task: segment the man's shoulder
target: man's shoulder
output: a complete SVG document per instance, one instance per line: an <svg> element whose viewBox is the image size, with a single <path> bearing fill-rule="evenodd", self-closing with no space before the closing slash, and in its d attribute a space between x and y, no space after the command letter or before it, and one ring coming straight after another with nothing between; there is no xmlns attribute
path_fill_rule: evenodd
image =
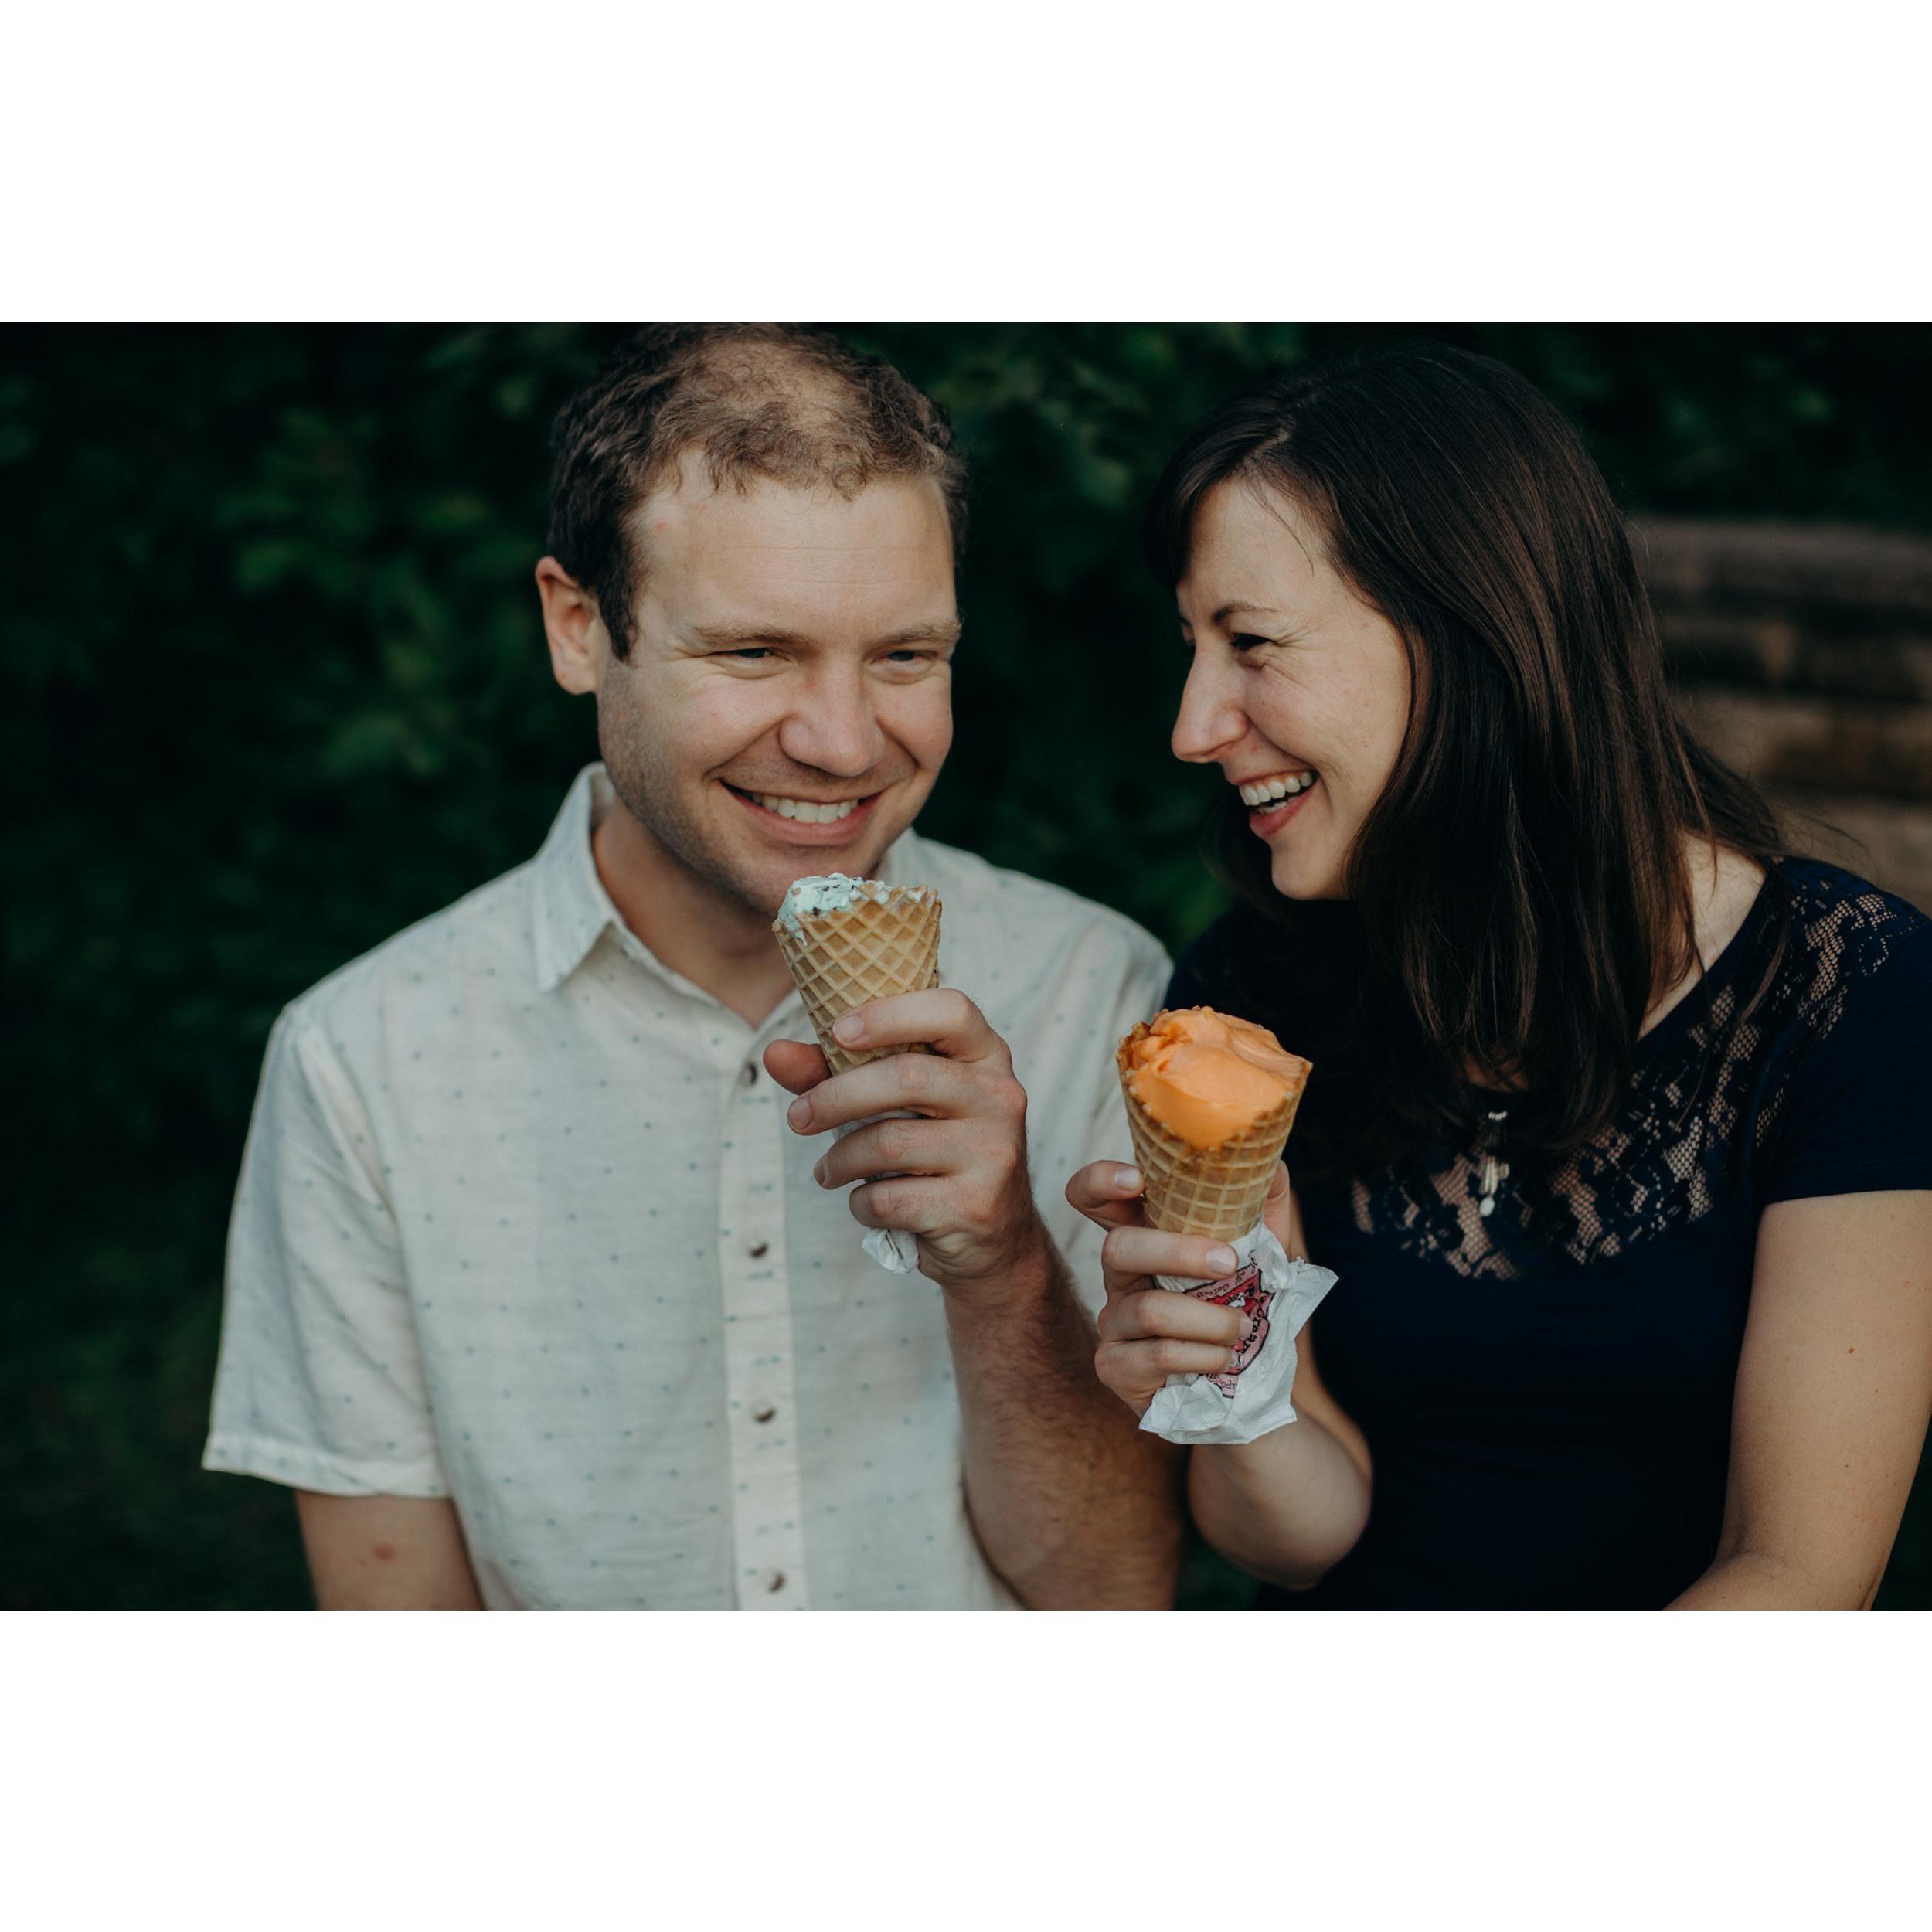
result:
<svg viewBox="0 0 1932 1932"><path fill-rule="evenodd" d="M531 879L536 861L530 859L471 891L451 904L412 923L331 973L291 1002L280 1024L294 1039L323 1036L338 1053L352 1056L357 1049L374 1046L398 1019L406 1022L413 1011L435 1012L535 995Z"/></svg>
<svg viewBox="0 0 1932 1932"><path fill-rule="evenodd" d="M1126 968L1166 968L1167 954L1158 939L1129 917L1064 887L1018 871L994 866L978 855L922 836L917 846L920 862L947 906L944 931L996 947L1007 959L1055 960L1073 948L1090 947L1116 954Z"/></svg>

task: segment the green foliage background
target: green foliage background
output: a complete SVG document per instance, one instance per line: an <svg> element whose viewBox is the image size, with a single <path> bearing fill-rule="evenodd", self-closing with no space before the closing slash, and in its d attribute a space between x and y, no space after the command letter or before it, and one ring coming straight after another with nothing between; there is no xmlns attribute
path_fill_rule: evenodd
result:
<svg viewBox="0 0 1932 1932"><path fill-rule="evenodd" d="M286 1606L308 1600L291 1509L276 1488L197 1470L217 1333L225 1220L266 1032L280 1005L335 966L529 854L594 739L591 714L549 681L529 572L543 543L549 419L619 332L552 326L13 329L0 335L0 518L13 563L0 627L0 901L5 994L0 1074L10 1101L0 1340L0 1607ZM1165 753L1181 665L1171 617L1138 563L1138 510L1157 467L1186 425L1252 370L1400 332L1286 325L1012 326L850 326L949 404L976 468L955 753L923 825L937 835L1119 906L1178 945L1216 910L1194 851L1202 784ZM1511 359L1577 417L1624 501L1635 510L1843 519L1932 530L1932 339L1924 330L1529 326L1430 329ZM1886 1601L1932 1602L1932 1551L1916 1506L1894 1562ZM1191 1602L1240 1602L1240 1583L1205 1561L1190 1578Z"/></svg>

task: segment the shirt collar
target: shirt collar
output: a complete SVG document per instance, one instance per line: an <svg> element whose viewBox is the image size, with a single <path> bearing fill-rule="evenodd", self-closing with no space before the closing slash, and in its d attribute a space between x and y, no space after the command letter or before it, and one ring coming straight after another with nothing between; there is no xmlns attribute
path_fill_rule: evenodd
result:
<svg viewBox="0 0 1932 1932"><path fill-rule="evenodd" d="M535 961L539 991L548 992L562 983L586 958L607 930L627 930L597 872L590 845L594 828L617 801L603 764L594 761L578 773L535 861ZM887 885L925 883L923 844L909 827L887 851L877 871Z"/></svg>
<svg viewBox="0 0 1932 1932"><path fill-rule="evenodd" d="M602 764L592 763L578 773L535 861L534 944L538 987L547 993L566 979L590 953L607 928L622 924L596 870L591 845L592 832L615 798Z"/></svg>

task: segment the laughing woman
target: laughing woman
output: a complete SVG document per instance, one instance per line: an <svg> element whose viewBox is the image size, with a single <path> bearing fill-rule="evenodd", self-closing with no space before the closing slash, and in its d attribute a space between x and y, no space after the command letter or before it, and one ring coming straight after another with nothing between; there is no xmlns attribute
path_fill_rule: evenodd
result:
<svg viewBox="0 0 1932 1932"><path fill-rule="evenodd" d="M1787 852L1765 802L1685 735L1668 700L1658 638L1622 521L1573 430L1529 383L1489 359L1430 345L1267 383L1226 405L1190 435L1158 484L1148 523L1151 560L1175 596L1190 666L1172 742L1179 758L1218 767L1229 787L1221 861L1243 901L1182 960L1168 1004L1209 1004L1264 1023L1315 1066L1291 1144L1296 1183L1269 1210L1284 1240L1341 1277L1302 1339L1294 1423L1248 1446L1194 1451L1190 1500L1207 1540L1298 1604L1343 1606L1869 1606L1879 1587L1932 1412L1932 922L1857 877ZM1151 1284L1152 1274L1208 1276L1207 1243L1145 1226L1133 1172L1101 1162L1073 1178L1069 1198L1109 1229L1100 1373L1137 1410L1169 1373L1224 1368L1239 1318Z"/></svg>

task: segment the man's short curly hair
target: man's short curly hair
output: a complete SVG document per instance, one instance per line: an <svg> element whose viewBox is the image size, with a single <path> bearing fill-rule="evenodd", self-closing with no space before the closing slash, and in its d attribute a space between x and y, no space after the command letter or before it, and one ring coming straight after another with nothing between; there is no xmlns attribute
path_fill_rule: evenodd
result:
<svg viewBox="0 0 1932 1932"><path fill-rule="evenodd" d="M964 539L966 471L944 410L886 361L860 354L824 331L787 326L707 325L647 327L623 344L590 385L560 410L553 428L549 549L567 572L595 594L616 656L628 657L644 563L626 526L632 511L692 452L706 464L714 488L760 477L796 488L829 486L848 498L879 478L930 476L940 485L957 560Z"/></svg>

